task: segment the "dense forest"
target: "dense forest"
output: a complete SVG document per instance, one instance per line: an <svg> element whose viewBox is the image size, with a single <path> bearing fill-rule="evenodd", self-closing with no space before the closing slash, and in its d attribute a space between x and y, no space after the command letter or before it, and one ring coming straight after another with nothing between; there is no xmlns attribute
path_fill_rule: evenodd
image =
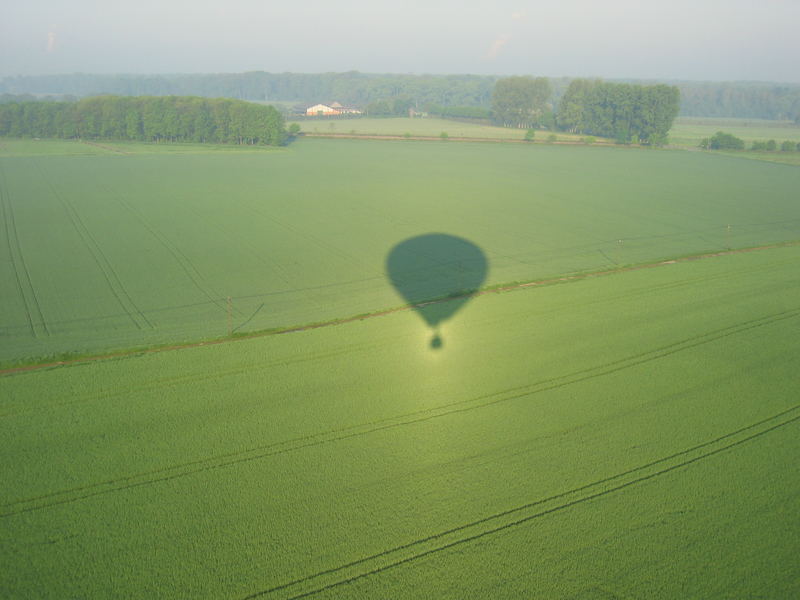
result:
<svg viewBox="0 0 800 600"><path fill-rule="evenodd" d="M235 100L172 96L142 97L96 96L73 102L16 102L0 104L0 136L134 140L151 142L168 141L280 145L286 142L285 122L281 114L272 107Z"/></svg>
<svg viewBox="0 0 800 600"><path fill-rule="evenodd" d="M67 94L79 97L98 94L129 95L190 95L208 97L224 97L261 102L268 101L293 102L311 104L336 100L342 104L363 107L372 102L404 97L410 98L419 108L428 103L445 105L488 106L496 77L464 75L378 75L355 72L314 74L250 72L235 74L131 75L94 75L86 74L6 77L0 83L0 93L17 94Z"/></svg>
<svg viewBox="0 0 800 600"><path fill-rule="evenodd" d="M680 95L677 87L659 84L650 86L605 82L598 80L575 79L570 84L560 103L557 118L560 127L569 131L613 138L619 143L637 142L659 145L666 143L667 135L679 110Z"/></svg>
<svg viewBox="0 0 800 600"><path fill-rule="evenodd" d="M344 104L365 107L370 103L383 102L391 103L399 97L421 111L427 106L450 107L491 107L492 93L498 77L470 75L415 75L367 74L356 72L313 74L256 72L220 74L134 75L100 75L84 74L6 77L0 80L0 102L3 94L68 95L79 97L103 94L126 96L151 96L184 95L231 98L261 102L265 101L310 104L336 100ZM702 117L741 117L800 121L800 84L753 83L663 82L654 81L646 83L667 83L679 87L681 98L680 115ZM566 78L550 78L551 96L548 103L556 107L571 81ZM374 109L386 111L388 104L379 105ZM626 81L639 84L646 82Z"/></svg>

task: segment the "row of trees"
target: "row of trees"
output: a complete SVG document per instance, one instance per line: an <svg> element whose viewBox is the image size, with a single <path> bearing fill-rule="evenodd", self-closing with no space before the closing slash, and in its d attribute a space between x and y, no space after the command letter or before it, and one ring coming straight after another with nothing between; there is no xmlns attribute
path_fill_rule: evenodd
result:
<svg viewBox="0 0 800 600"><path fill-rule="evenodd" d="M680 93L677 87L660 84L647 86L631 84L606 82L599 80L575 79L570 84L560 102L557 117L558 124L562 129L576 133L590 134L612 138L619 143L628 143L632 142L659 145L666 143L668 132L679 111Z"/></svg>
<svg viewBox="0 0 800 600"><path fill-rule="evenodd" d="M766 83L743 83L705 83L679 84L681 88L681 115L688 116L749 118L787 120L800 124L800 85L782 85Z"/></svg>
<svg viewBox="0 0 800 600"><path fill-rule="evenodd" d="M372 74L355 72L310 74L290 73L271 73L257 71L246 73L154 75L109 75L83 74L6 77L0 80L0 103L4 94L53 94L80 97L101 94L133 96L189 95L208 97L225 97L255 101L313 103L336 100L345 104L363 107L372 102L408 97L418 109L430 103L446 106L478 106L489 108L492 104L492 93L498 78L493 76ZM681 90L681 116L760 118L800 121L800 85L795 84L698 82L669 82ZM550 78L551 96L545 100L555 107L571 82L566 78ZM630 81L636 85L646 82Z"/></svg>
<svg viewBox="0 0 800 600"><path fill-rule="evenodd" d="M148 141L170 141L281 145L287 138L283 116L275 108L236 100L173 96L157 97L135 97L97 96L74 102L29 102L0 104L0 136L105 139Z"/></svg>
<svg viewBox="0 0 800 600"><path fill-rule="evenodd" d="M364 107L372 102L401 97L410 98L418 108L430 102L446 105L488 106L496 77L471 75L439 75L367 74L355 72L309 74L297 73L271 73L256 71L244 73L212 74L140 75L106 75L84 74L6 77L0 81L0 93L19 94L70 94L80 97L101 94L133 96L146 95L189 95L207 97L225 97L253 101L294 102L311 104L335 100L347 105Z"/></svg>
<svg viewBox="0 0 800 600"><path fill-rule="evenodd" d="M729 133L719 131L710 138L705 138L700 142L700 147L704 149L719 150L745 150L745 141ZM765 141L753 141L750 150L755 151L762 151L773 152L779 149L778 143L773 139ZM785 140L780 146L781 152L792 152L796 151L800 152L800 144L790 140Z"/></svg>

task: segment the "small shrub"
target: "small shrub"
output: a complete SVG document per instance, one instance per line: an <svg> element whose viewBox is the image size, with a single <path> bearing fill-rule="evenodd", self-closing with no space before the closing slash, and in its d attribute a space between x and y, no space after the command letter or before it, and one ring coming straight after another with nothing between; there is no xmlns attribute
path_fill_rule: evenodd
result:
<svg viewBox="0 0 800 600"><path fill-rule="evenodd" d="M524 141L529 142L533 141L535 136L535 131L532 129L528 129L525 134L524 137Z"/></svg>
<svg viewBox="0 0 800 600"><path fill-rule="evenodd" d="M777 148L777 144L775 140L771 139L766 142L766 150L769 151L775 151Z"/></svg>
<svg viewBox="0 0 800 600"><path fill-rule="evenodd" d="M584 142L589 145L593 144L596 140L597 139L593 136L586 136L588 137L584 138Z"/></svg>
<svg viewBox="0 0 800 600"><path fill-rule="evenodd" d="M786 152L791 152L795 150L795 143L791 141L787 140L781 144L781 151Z"/></svg>
<svg viewBox="0 0 800 600"><path fill-rule="evenodd" d="M440 134L440 138L443 140L447 140L449 137L448 133L446 131L442 131Z"/></svg>
<svg viewBox="0 0 800 600"><path fill-rule="evenodd" d="M405 139L409 139L411 136L412 135L408 132L405 132L403 135L403 136Z"/></svg>
<svg viewBox="0 0 800 600"><path fill-rule="evenodd" d="M552 143L556 142L558 138L557 137L556 135L551 133L547 137L547 141L548 143Z"/></svg>
<svg viewBox="0 0 800 600"><path fill-rule="evenodd" d="M744 141L730 134L720 131L719 131L709 139L707 147L713 150L744 150Z"/></svg>
<svg viewBox="0 0 800 600"><path fill-rule="evenodd" d="M766 149L766 142L762 141L755 141L752 143L751 150L754 151L765 151Z"/></svg>

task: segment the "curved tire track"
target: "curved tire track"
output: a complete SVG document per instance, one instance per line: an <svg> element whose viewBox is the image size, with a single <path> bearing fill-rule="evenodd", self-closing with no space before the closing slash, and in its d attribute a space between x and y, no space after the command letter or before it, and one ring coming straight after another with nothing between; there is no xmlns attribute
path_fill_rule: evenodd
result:
<svg viewBox="0 0 800 600"><path fill-rule="evenodd" d="M398 416L327 431L220 455L209 457L104 481L66 489L10 502L0 506L0 518L41 510L102 495L173 480L197 474L333 443L473 411L539 394L607 375L644 364L746 331L774 324L800 316L800 308L748 321L695 336L653 350L561 376L480 396Z"/></svg>
<svg viewBox="0 0 800 600"><path fill-rule="evenodd" d="M687 449L616 474L555 495L511 508L353 561L327 569L245 596L244 600L269 596L289 600L304 598L366 578L452 548L513 528L529 523L534 520L602 497L689 466L757 439L777 430L800 422L800 415L791 416L800 406L796 405L771 417Z"/></svg>

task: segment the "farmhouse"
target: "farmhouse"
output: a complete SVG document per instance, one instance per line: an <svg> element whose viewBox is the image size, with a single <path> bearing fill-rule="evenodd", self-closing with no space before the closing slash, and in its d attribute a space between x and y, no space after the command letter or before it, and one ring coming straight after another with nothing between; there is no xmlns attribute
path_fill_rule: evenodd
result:
<svg viewBox="0 0 800 600"><path fill-rule="evenodd" d="M358 109L350 107L346 107L337 102L333 102L329 104L317 104L306 109L306 114L310 116L318 116L316 115L329 116L347 114L360 114L363 112Z"/></svg>

